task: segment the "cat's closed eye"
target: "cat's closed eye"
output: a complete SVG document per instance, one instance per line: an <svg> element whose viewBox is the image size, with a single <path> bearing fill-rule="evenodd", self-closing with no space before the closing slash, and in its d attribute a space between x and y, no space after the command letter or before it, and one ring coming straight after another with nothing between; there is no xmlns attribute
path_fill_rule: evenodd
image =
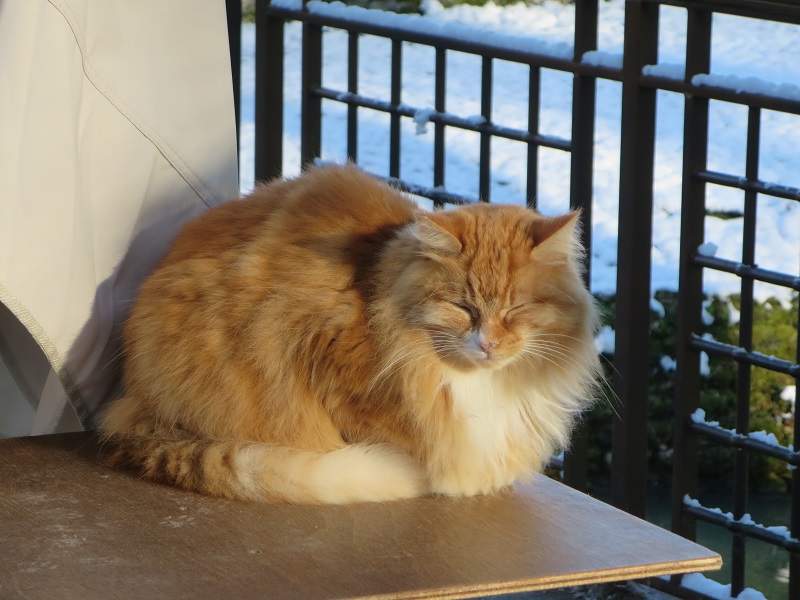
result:
<svg viewBox="0 0 800 600"><path fill-rule="evenodd" d="M536 300L532 300L517 304L505 310L506 314L517 312L530 308L539 301Z"/></svg>
<svg viewBox="0 0 800 600"><path fill-rule="evenodd" d="M450 304L468 316L473 322L478 320L479 316L479 311L474 307L470 305L463 302L456 301L452 301Z"/></svg>
<svg viewBox="0 0 800 600"><path fill-rule="evenodd" d="M502 317L507 320L523 316L536 308L536 307L547 303L539 298L531 298L529 299L514 305L509 308L505 309L501 313Z"/></svg>

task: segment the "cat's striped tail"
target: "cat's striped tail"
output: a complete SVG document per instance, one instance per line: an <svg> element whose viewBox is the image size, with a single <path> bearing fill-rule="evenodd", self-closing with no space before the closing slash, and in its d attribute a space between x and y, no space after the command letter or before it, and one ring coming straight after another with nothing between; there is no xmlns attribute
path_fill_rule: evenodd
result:
<svg viewBox="0 0 800 600"><path fill-rule="evenodd" d="M408 455L389 445L352 445L326 453L309 452L257 443L203 439L168 439L148 437L130 437L117 434L108 437L105 442L107 460L111 466L132 469L145 478L216 496L238 499L305 504L336 504L371 501L382 501L419 496L428 491L421 468Z"/></svg>

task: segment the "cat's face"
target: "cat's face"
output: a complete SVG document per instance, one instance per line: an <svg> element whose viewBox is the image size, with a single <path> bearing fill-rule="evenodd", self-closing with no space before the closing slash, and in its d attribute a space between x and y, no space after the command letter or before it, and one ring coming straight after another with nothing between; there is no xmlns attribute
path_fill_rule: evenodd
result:
<svg viewBox="0 0 800 600"><path fill-rule="evenodd" d="M407 324L427 331L432 349L444 363L460 371L480 369L501 369L515 361L525 361L531 364L556 361L569 365L575 342L586 343L587 321L590 317L591 303L577 270L576 214L550 219L519 207L480 205L421 217L408 230L417 245L415 258L406 270L407 278L402 284Z"/></svg>

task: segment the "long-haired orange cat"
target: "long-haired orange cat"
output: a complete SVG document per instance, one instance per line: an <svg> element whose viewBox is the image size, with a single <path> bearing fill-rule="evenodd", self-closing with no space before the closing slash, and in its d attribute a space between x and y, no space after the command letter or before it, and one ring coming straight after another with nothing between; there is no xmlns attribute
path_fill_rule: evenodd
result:
<svg viewBox="0 0 800 600"><path fill-rule="evenodd" d="M296 179L263 185L246 199L212 209L185 228L162 263L144 285L124 332L126 395L107 410L101 426L114 465L136 468L144 477L219 496L299 503L336 503L389 500L431 493L470 495L491 492L540 470L556 447L564 447L579 412L587 406L600 368L593 341L596 319L593 303L581 280L576 213L550 219L518 206L474 205L437 213L423 212L396 190L350 166L315 168Z"/></svg>

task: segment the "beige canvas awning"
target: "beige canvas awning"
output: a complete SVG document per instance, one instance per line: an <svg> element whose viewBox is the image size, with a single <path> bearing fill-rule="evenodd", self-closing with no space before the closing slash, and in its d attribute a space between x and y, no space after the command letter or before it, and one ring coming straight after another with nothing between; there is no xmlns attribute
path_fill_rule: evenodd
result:
<svg viewBox="0 0 800 600"><path fill-rule="evenodd" d="M0 436L34 434L89 426L98 407L118 391L118 333L140 283L165 251L178 228L194 214L237 195L235 127L224 0L5 0L0 6Z"/></svg>

